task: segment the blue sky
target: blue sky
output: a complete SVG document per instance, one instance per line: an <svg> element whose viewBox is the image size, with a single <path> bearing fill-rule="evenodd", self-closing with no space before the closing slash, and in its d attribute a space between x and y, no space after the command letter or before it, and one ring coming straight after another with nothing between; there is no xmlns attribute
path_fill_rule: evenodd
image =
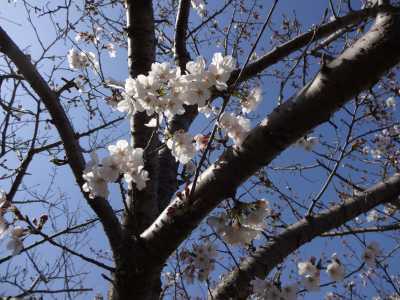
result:
<svg viewBox="0 0 400 300"><path fill-rule="evenodd" d="M32 55L33 60L42 52L25 18L25 12L20 3L15 4L9 4L4 1L0 4L0 24L21 48ZM280 1L272 19L275 24L279 24L284 14L291 16L295 13L302 26L303 30L321 21L323 13L329 6L329 1L316 0L293 1L285 0ZM282 187L289 183L292 190L287 190L288 194L296 195L304 200L310 200L320 189L326 174L319 170L307 172L303 177L299 177L297 173L283 172L275 172L271 171L270 175L274 183ZM79 191L71 177L71 173L68 167L57 168L57 181L58 191L52 194L54 201L59 200L62 190L69 191L65 199L61 199L72 212L78 208L79 215L75 217L85 220L93 215L80 196ZM319 257L323 254L326 259L334 252L341 254L349 252L342 239L332 240L325 238L316 240L302 248L295 258L306 259L311 255ZM27 185L43 191L48 183L49 175L53 172L48 168L43 169L43 166L48 166L48 156L38 156L29 169L32 174L40 174L40 176L27 176L25 183ZM275 107L279 93L279 81L268 77L262 81L264 100L257 113L262 118ZM122 81L127 77L126 54L124 49L119 49L116 59L110 59L105 54L103 58L104 68L108 76ZM315 160L311 153L292 147L271 164L275 166L290 165L301 162L305 164L313 164ZM83 262L76 265L83 271L88 272L86 283L91 287L95 287L95 292L106 294L108 284L101 276L102 271ZM107 249L107 244L101 231L98 227L91 232L90 237L86 237L81 241L76 241L88 253L95 252ZM93 126L87 115L72 109L71 119L76 129L83 130L89 125ZM40 35L46 43L52 41L54 34L45 20L33 20L38 26ZM335 137L332 128L324 124L313 133L328 141ZM59 41L50 52L64 57L71 46L70 42ZM270 37L271 33L268 29L263 36L259 46L256 50L259 55L270 48ZM43 245L47 256L37 258L43 263L57 256L55 251L47 245ZM45 212L46 206L31 205L25 208L26 212L33 215ZM201 50L203 56L210 58L213 52L222 51L216 44ZM273 193L269 194L263 191L255 196L269 198L274 205L279 204L279 198ZM306 294L305 300L323 299L323 295L332 289L328 288L319 293ZM337 199L334 188L330 188L328 192L323 199L324 203ZM204 128L204 119L199 119L190 130L194 133ZM106 134L118 134L122 131L127 139L127 123ZM352 237L345 240L359 253L363 250ZM263 22L272 1L265 1L264 10L259 12ZM288 84L284 94L285 100L297 91ZM56 76L59 80L62 75L71 78L75 74L66 70ZM51 65L42 64L40 68L43 73L50 72ZM190 287L194 294L202 294L205 290L197 287ZM393 260L392 269L400 269L400 263ZM113 186L110 198L117 197L117 189ZM15 258L14 262L25 261L25 254ZM192 13L194 25L200 21L193 11ZM60 216L57 226L62 228L64 218ZM283 273L283 278L288 278L292 275L289 271ZM120 202L115 201L111 204L116 208L120 207ZM321 283L327 282L328 278L322 274ZM293 262L287 261L288 270L293 267ZM95 293L93 293L80 299L91 299ZM339 113L335 118L347 118L344 114ZM386 240L381 244L386 247L392 246ZM218 21L227 22L228 14ZM287 208L283 206L283 213L289 215ZM381 239L377 235L367 239ZM3 253L4 245L0 245L0 253ZM84 145L89 146L90 141L85 140ZM23 198L29 198L29 195L18 195ZM349 256L347 260L357 265ZM64 61L64 67L68 69L68 64ZM317 64L312 71L317 72ZM354 275L354 280L358 280L358 275ZM198 232L191 238L196 239ZM0 265L0 272L5 269ZM371 289L371 297L375 293ZM59 139L53 134L54 140ZM25 129L29 135L29 128Z"/></svg>

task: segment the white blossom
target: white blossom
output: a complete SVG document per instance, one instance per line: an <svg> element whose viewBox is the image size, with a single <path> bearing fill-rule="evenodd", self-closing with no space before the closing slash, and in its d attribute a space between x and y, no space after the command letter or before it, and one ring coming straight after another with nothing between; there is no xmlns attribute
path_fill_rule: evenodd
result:
<svg viewBox="0 0 400 300"><path fill-rule="evenodd" d="M312 291L319 291L320 289L320 276L316 274L317 275L307 275L303 277L302 282L306 290L311 292Z"/></svg>
<svg viewBox="0 0 400 300"><path fill-rule="evenodd" d="M231 226L227 226L223 232L221 237L225 240L224 241L232 245L239 244L250 244L250 242L254 239L258 237L261 231L260 229L250 227L243 225L236 221L234 221Z"/></svg>
<svg viewBox="0 0 400 300"><path fill-rule="evenodd" d="M236 61L232 56L224 56L220 53L215 53L213 56L212 61L208 69L209 73L208 80L220 91L226 90L227 86L226 82L229 80L231 72L235 69Z"/></svg>
<svg viewBox="0 0 400 300"><path fill-rule="evenodd" d="M227 221L227 216L226 214L222 214L218 216L213 216L208 218L207 221L208 224L213 227L213 228L217 234L222 235L223 235L227 227L226 223L228 220Z"/></svg>
<svg viewBox="0 0 400 300"><path fill-rule="evenodd" d="M115 157L111 156L104 158L101 163L100 172L102 175L105 181L110 182L115 182L118 178L120 174L120 163Z"/></svg>
<svg viewBox="0 0 400 300"><path fill-rule="evenodd" d="M332 292L330 292L326 294L324 300L336 300L340 299Z"/></svg>
<svg viewBox="0 0 400 300"><path fill-rule="evenodd" d="M167 140L167 146L171 151L172 155L174 156L176 160L183 164L188 163L195 155L196 150L193 142L193 138L186 132L179 130L174 133L172 137Z"/></svg>
<svg viewBox="0 0 400 300"><path fill-rule="evenodd" d="M390 97L386 99L386 103L385 101L387 107L393 109L397 108L396 107L396 101L394 97Z"/></svg>
<svg viewBox="0 0 400 300"><path fill-rule="evenodd" d="M86 181L82 187L84 191L89 193L89 198L94 198L97 196L107 198L109 193L107 184L110 182L115 182L118 178L120 174L124 174L125 181L130 185L135 184L137 189L142 191L146 186L146 181L149 181L148 173L144 168L143 149L139 148L132 148L126 140L120 140L114 145L110 145L108 148L110 156L103 158L101 164L95 153L92 153L92 161L89 162L84 172L83 177L85 181Z"/></svg>
<svg viewBox="0 0 400 300"><path fill-rule="evenodd" d="M268 207L269 202L263 199L257 201L252 205L250 210L242 222L245 225L258 227L263 221L268 214L270 214L270 210Z"/></svg>
<svg viewBox="0 0 400 300"><path fill-rule="evenodd" d="M7 221L5 219L1 213L0 216L0 239L2 239L5 235L7 233L8 225Z"/></svg>
<svg viewBox="0 0 400 300"><path fill-rule="evenodd" d="M319 271L315 265L310 261L307 261L303 262L299 262L298 265L298 271L299 275L315 275L319 273Z"/></svg>
<svg viewBox="0 0 400 300"><path fill-rule="evenodd" d="M191 4L192 6L196 11L199 15L200 17L204 17L206 14L206 6L204 0L191 0Z"/></svg>
<svg viewBox="0 0 400 300"><path fill-rule="evenodd" d="M381 217L378 211L374 209L370 211L369 211L367 215L367 218L366 218L368 222L374 222L379 221Z"/></svg>
<svg viewBox="0 0 400 300"><path fill-rule="evenodd" d="M188 105L197 105L200 107L202 107L206 105L206 101L211 97L211 92L206 82L200 81L191 81L193 82L189 82L183 91L183 93L181 97L182 98L184 103Z"/></svg>
<svg viewBox="0 0 400 300"><path fill-rule="evenodd" d="M79 52L73 48L69 50L67 57L69 64L70 68L73 69L82 69L90 66L94 68L95 69L97 69L98 65L95 54L92 52L85 52L83 51Z"/></svg>
<svg viewBox="0 0 400 300"><path fill-rule="evenodd" d="M85 181L86 181L83 185L82 187L83 191L89 193L89 197L92 199L96 198L97 196L101 197L106 198L108 197L109 193L107 185L107 181L103 176L102 170L100 166L96 166L89 171L84 173L82 176Z"/></svg>
<svg viewBox="0 0 400 300"><path fill-rule="evenodd" d="M149 173L145 170L143 166L139 166L139 167L133 170L132 172L128 173L124 173L124 177L125 181L129 184L135 183L136 188L140 191L141 190L142 190L146 187L146 183L149 179Z"/></svg>
<svg viewBox="0 0 400 300"><path fill-rule="evenodd" d="M297 145L303 148L303 149L307 151L311 151L315 146L318 142L320 140L316 137L308 136L307 137L303 137L299 139L296 143L296 145Z"/></svg>
<svg viewBox="0 0 400 300"><path fill-rule="evenodd" d="M244 140L247 136L250 129L250 121L242 116L236 116L232 113L228 113L224 112L221 116L219 123L222 128L227 131L228 136L232 139L236 146L241 145Z"/></svg>
<svg viewBox="0 0 400 300"><path fill-rule="evenodd" d="M171 79L173 79L180 75L180 69L174 68L171 67L170 63L166 62L160 63L155 62L157 63L153 63L151 67L151 71L149 72L149 76L151 76L154 78L163 82L167 82Z"/></svg>
<svg viewBox="0 0 400 300"><path fill-rule="evenodd" d="M257 88L252 89L249 94L245 97L241 99L242 111L244 113L248 113L254 110L262 100L262 91L260 87L255 87Z"/></svg>
<svg viewBox="0 0 400 300"><path fill-rule="evenodd" d="M379 245L375 242L371 242L371 243L367 245L362 256L362 258L366 264L370 267L374 267L376 263L376 257L380 255L380 249Z"/></svg>
<svg viewBox="0 0 400 300"><path fill-rule="evenodd" d="M105 45L105 47L108 51L109 55L111 58L115 58L116 56L117 51L116 50L115 45L113 43L109 43Z"/></svg>
<svg viewBox="0 0 400 300"><path fill-rule="evenodd" d="M345 271L344 267L340 261L335 254L332 256L332 260L331 263L327 265L326 271L332 280L337 281L343 281L345 275Z"/></svg>
<svg viewBox="0 0 400 300"><path fill-rule="evenodd" d="M132 147L129 145L128 141L124 140L118 140L115 145L109 145L108 148L110 155L120 162L121 165L124 165L128 159L131 151L133 151Z"/></svg>
<svg viewBox="0 0 400 300"><path fill-rule="evenodd" d="M21 238L26 234L25 230L21 227L17 226L12 228L9 232L10 236L10 239L7 244L6 247L8 250L12 251L12 255L17 255L22 251L23 247L23 243Z"/></svg>
<svg viewBox="0 0 400 300"><path fill-rule="evenodd" d="M135 183L137 189L142 190L146 187L146 183L149 179L149 173L144 169L143 150L142 148L135 148L130 151L126 160L126 165L122 166L122 170L124 173L124 177L125 181L129 184Z"/></svg>

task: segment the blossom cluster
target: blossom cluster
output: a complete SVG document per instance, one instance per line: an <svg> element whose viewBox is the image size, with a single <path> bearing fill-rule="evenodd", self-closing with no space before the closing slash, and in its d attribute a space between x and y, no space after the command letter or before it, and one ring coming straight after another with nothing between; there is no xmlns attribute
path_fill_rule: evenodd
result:
<svg viewBox="0 0 400 300"><path fill-rule="evenodd" d="M88 67L92 67L95 69L99 68L98 67L98 63L96 59L96 57L94 53L89 51L88 52L80 51L80 52L72 48L72 49L69 50L67 57L69 63L69 67L74 70L87 68Z"/></svg>
<svg viewBox="0 0 400 300"><path fill-rule="evenodd" d="M282 288L277 285L269 281L256 278L251 281L253 295L255 299L279 299L292 300L297 299L296 295L300 285L296 283ZM308 291L320 291L320 278L321 262L316 263L316 257L311 257L309 260L297 263L298 273L301 277L301 285ZM338 282L343 281L345 277L345 268L335 252L324 270L333 281ZM375 242L371 242L366 248L364 252L363 259L369 266L375 266L375 258L380 254L379 245ZM336 299L336 296L332 293L328 293L324 299Z"/></svg>
<svg viewBox="0 0 400 300"><path fill-rule="evenodd" d="M204 1L205 0L191 0L191 4L192 6L199 15L201 17L207 16L206 15L206 5Z"/></svg>
<svg viewBox="0 0 400 300"><path fill-rule="evenodd" d="M305 136L301 138L296 142L296 145L302 148L307 151L311 151L317 144L319 140L317 137L309 136Z"/></svg>
<svg viewBox="0 0 400 300"><path fill-rule="evenodd" d="M85 182L82 187L84 191L89 193L89 198L102 197L107 198L109 194L108 185L109 182L115 182L122 173L125 180L130 186L134 184L139 191L146 187L146 182L148 179L148 172L144 170L143 149L131 147L126 140L120 140L114 145L110 145L108 148L110 155L104 158L100 161L96 154L92 152L92 159L88 164L82 176Z"/></svg>
<svg viewBox="0 0 400 300"><path fill-rule="evenodd" d="M302 275L302 283L304 287L307 291L319 291L320 287L320 267L316 263L315 257L312 257L310 260L298 263L298 272L301 277ZM339 282L344 280L345 274L345 270L344 266L339 259L336 253L331 255L331 259L329 263L326 267L326 272L333 281Z"/></svg>
<svg viewBox="0 0 400 300"><path fill-rule="evenodd" d="M19 226L12 226L6 221L4 217L5 213L9 210L10 206L11 205L7 199L6 194L3 190L0 190L0 240L8 236L9 239L5 247L12 252L12 255L16 255L20 253L23 248L23 243L22 238L27 234L26 230Z"/></svg>
<svg viewBox="0 0 400 300"><path fill-rule="evenodd" d="M176 159L178 161L183 164L187 164L195 155L196 151L196 148L194 144L194 139L186 132L179 130L174 133L172 137L168 139L166 145L170 149L172 154Z"/></svg>
<svg viewBox="0 0 400 300"><path fill-rule="evenodd" d="M252 288L254 296L253 299L268 299L291 300L297 300L297 295L298 289L299 287L297 283L280 288L272 282L265 280L261 279L257 277L251 281Z"/></svg>
<svg viewBox="0 0 400 300"><path fill-rule="evenodd" d="M396 147L393 147L393 138L400 136L400 125L394 125L387 129L384 129L375 135L373 141L375 147L371 147L367 145L363 147L362 152L365 154L370 154L373 159L380 159L384 157L388 158L392 155L395 160L399 155L399 151L395 151Z"/></svg>
<svg viewBox="0 0 400 300"><path fill-rule="evenodd" d="M371 268L375 266L376 262L376 257L380 255L381 253L380 247L379 247L378 243L373 241L367 245L362 256L363 261L367 264L367 266L371 267Z"/></svg>
<svg viewBox="0 0 400 300"><path fill-rule="evenodd" d="M243 142L247 135L250 129L250 121L242 116L237 116L232 113L226 113L226 112L222 114L220 119L219 124L222 129L226 130L229 137L234 141L235 145L239 145Z"/></svg>
<svg viewBox="0 0 400 300"><path fill-rule="evenodd" d="M207 103L212 94L212 89L223 91L227 89L227 83L236 64L235 60L230 56L224 56L220 53L215 53L210 64L206 67L205 59L200 56L186 64L186 70L183 75L180 68L167 62L152 64L150 72L147 76L142 74L134 78L128 78L125 83L124 92L124 99L118 103L117 109L130 115L136 112L145 112L155 120L165 117L169 119L185 112L184 105L197 105L199 111L207 115L214 110ZM184 164L190 161L195 155L195 148L193 144L193 138L187 133L180 131L166 137L167 145L172 152L176 160ZM242 116L238 117L225 112L221 117L219 124L233 140L237 146L241 143L250 129L250 121ZM247 113L253 111L261 99L261 91L258 87L248 92L242 100L243 111ZM159 122L149 122L148 126L155 127Z"/></svg>
<svg viewBox="0 0 400 300"><path fill-rule="evenodd" d="M263 222L266 216L270 215L270 210L268 207L268 201L264 200L259 200L253 203L242 203L237 207L231 210L227 213L222 213L218 216L208 217L207 222L224 241L231 245L240 244L249 244L253 239L257 238L263 229Z"/></svg>
<svg viewBox="0 0 400 300"><path fill-rule="evenodd" d="M179 67L173 66L167 62L159 63L153 63L149 74L146 76L142 74L137 76L137 78L127 78L125 85L125 100L121 101L118 106L118 110L132 114L137 111L141 112L145 111L151 117L154 113L165 114L168 118L184 113L183 104L190 105L198 105L199 108L206 106L206 102L211 96L211 88L214 87L218 90L222 91L227 89L227 82L230 77L231 72L235 69L236 61L230 56L224 56L220 53L215 53L210 64L206 70L206 63L203 57L199 56L195 61L191 61L186 64L186 73L182 74Z"/></svg>
<svg viewBox="0 0 400 300"><path fill-rule="evenodd" d="M196 276L199 281L204 281L208 278L210 273L214 270L215 261L218 254L216 249L213 243L208 241L201 244L197 244L193 245L193 250L190 252L185 250L181 252L180 256L187 265L183 272L184 279L189 283L193 283Z"/></svg>
<svg viewBox="0 0 400 300"><path fill-rule="evenodd" d="M320 263L316 264L316 258L311 256L310 260L298 263L298 272L301 277L302 275L302 283L304 287L308 291L319 291L320 287L320 270L321 268ZM345 267L339 259L336 253L331 255L331 259L329 263L326 267L326 272L333 281L339 282L344 280L345 276ZM376 257L380 255L380 250L379 246L376 242L372 242L367 245L362 256L363 261L370 267L375 267ZM335 299L333 298L326 297L330 299Z"/></svg>

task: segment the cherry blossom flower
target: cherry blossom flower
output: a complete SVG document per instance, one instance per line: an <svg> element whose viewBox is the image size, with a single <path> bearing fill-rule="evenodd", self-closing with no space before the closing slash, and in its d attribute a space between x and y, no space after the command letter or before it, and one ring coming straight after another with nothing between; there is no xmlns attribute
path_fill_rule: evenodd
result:
<svg viewBox="0 0 400 300"><path fill-rule="evenodd" d="M180 75L180 69L174 68L171 67L170 63L166 62L160 63L155 62L157 63L153 63L151 67L151 71L149 72L149 76L151 76L154 78L163 82L167 82L171 79L173 79Z"/></svg>
<svg viewBox="0 0 400 300"><path fill-rule="evenodd" d="M4 219L3 215L0 215L0 239L2 239L5 235L7 233L8 225L7 221Z"/></svg>
<svg viewBox="0 0 400 300"><path fill-rule="evenodd" d="M298 263L298 271L299 275L302 275L302 283L306 290L311 291L319 291L320 285L320 272L318 268L315 264L315 259L313 256L309 261L301 262Z"/></svg>
<svg viewBox="0 0 400 300"><path fill-rule="evenodd" d="M260 87L255 87L257 88L252 89L249 94L245 97L241 99L242 111L244 113L248 113L254 110L262 100L262 91Z"/></svg>
<svg viewBox="0 0 400 300"><path fill-rule="evenodd" d="M298 265L298 271L299 275L315 275L319 272L317 267L314 265L313 261L309 260L311 261L299 262Z"/></svg>
<svg viewBox="0 0 400 300"><path fill-rule="evenodd" d="M224 56L220 53L215 53L213 56L212 61L208 69L209 73L208 80L220 91L226 90L227 86L226 82L229 80L231 72L235 69L236 61L232 56Z"/></svg>
<svg viewBox="0 0 400 300"><path fill-rule="evenodd" d="M116 50L115 45L113 43L109 43L105 45L105 47L108 51L109 55L111 58L115 58L116 56L117 51Z"/></svg>
<svg viewBox="0 0 400 300"><path fill-rule="evenodd" d="M187 133L181 130L179 130L174 133L172 137L167 140L167 146L171 151L172 155L174 156L176 160L183 164L188 163L194 156L196 151L195 146L193 142L193 138Z"/></svg>
<svg viewBox="0 0 400 300"><path fill-rule="evenodd" d="M201 151L205 151L206 148L209 140L209 136L206 136L202 134L196 134L198 135L194 136L194 139L196 143L196 150Z"/></svg>
<svg viewBox="0 0 400 300"><path fill-rule="evenodd" d="M362 258L366 264L370 267L374 267L376 263L376 257L380 255L381 251L379 245L376 243L378 242L370 242L372 243L368 244L362 256Z"/></svg>
<svg viewBox="0 0 400 300"><path fill-rule="evenodd" d="M305 150L307 151L311 151L317 144L319 140L317 137L307 136L308 137L303 137L299 139L295 144L301 147Z"/></svg>
<svg viewBox="0 0 400 300"><path fill-rule="evenodd" d="M212 226L216 233L220 235L223 235L226 230L227 227L226 222L228 221L227 217L228 216L224 213L217 216L208 217L207 222L210 226Z"/></svg>
<svg viewBox="0 0 400 300"><path fill-rule="evenodd" d="M380 220L381 218L381 217L378 211L374 209L370 211L369 211L367 215L367 218L366 218L368 222L375 222Z"/></svg>
<svg viewBox="0 0 400 300"><path fill-rule="evenodd" d="M200 17L204 17L206 14L206 6L204 0L191 0L191 4L192 6L196 11L199 15Z"/></svg>
<svg viewBox="0 0 400 300"><path fill-rule="evenodd" d="M227 226L222 234L222 239L223 237L224 241L232 245L239 244L250 244L251 241L259 236L261 229L254 228L243 225L236 221L234 221L231 226Z"/></svg>
<svg viewBox="0 0 400 300"><path fill-rule="evenodd" d="M109 145L108 148L110 155L120 162L120 164L125 164L128 158L131 151L133 151L127 140L118 140L116 144L114 145Z"/></svg>
<svg viewBox="0 0 400 300"><path fill-rule="evenodd" d="M249 226L254 226L258 227L263 221L268 214L270 214L270 210L268 207L268 201L261 199L249 206L250 208L247 213L245 217L244 219L243 217L242 223Z"/></svg>
<svg viewBox="0 0 400 300"><path fill-rule="evenodd" d="M329 264L328 265L326 269L327 274L331 277L332 280L337 281L343 281L345 274L345 270L343 265L337 257L337 255L335 254L333 254L331 263Z"/></svg>
<svg viewBox="0 0 400 300"><path fill-rule="evenodd" d="M85 181L86 181L83 185L82 187L83 191L89 193L89 197L92 199L96 198L97 196L105 198L107 198L109 194L109 191L107 185L107 180L104 178L101 167L95 166L97 167L92 168L91 171L85 172L82 176Z"/></svg>
<svg viewBox="0 0 400 300"><path fill-rule="evenodd" d="M324 300L339 300L339 296L338 298L333 292L330 292L326 294Z"/></svg>
<svg viewBox="0 0 400 300"><path fill-rule="evenodd" d="M385 102L387 107L393 109L397 108L396 107L396 101L394 97L390 97L388 98L387 98Z"/></svg>
<svg viewBox="0 0 400 300"><path fill-rule="evenodd" d="M227 131L228 136L232 139L236 146L241 145L244 140L247 136L250 129L250 121L242 116L236 116L232 113L227 113L225 112L221 115L219 123L222 128Z"/></svg>
<svg viewBox="0 0 400 300"><path fill-rule="evenodd" d="M303 277L302 282L306 290L311 292L314 291L319 291L320 289L320 280L319 271L318 274L312 275L307 275Z"/></svg>
<svg viewBox="0 0 400 300"><path fill-rule="evenodd" d="M9 232L10 236L10 239L7 244L6 247L8 250L12 251L12 255L17 255L22 251L23 247L23 243L21 238L26 234L26 232L22 227L18 226L12 228Z"/></svg>
<svg viewBox="0 0 400 300"><path fill-rule="evenodd" d="M95 69L97 69L98 65L95 54L92 52L82 52L84 51L79 52L73 48L69 50L67 57L69 63L69 67L72 69L83 69L90 66L94 68Z"/></svg>

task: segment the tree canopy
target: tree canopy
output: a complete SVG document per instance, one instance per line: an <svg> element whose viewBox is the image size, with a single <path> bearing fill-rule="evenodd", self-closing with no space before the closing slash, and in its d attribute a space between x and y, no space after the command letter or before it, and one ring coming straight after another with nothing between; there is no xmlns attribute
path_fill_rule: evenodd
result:
<svg viewBox="0 0 400 300"><path fill-rule="evenodd" d="M400 2L384 0L271 1L139 0L58 0L54 1L8 0L0 5L0 189L0 296L4 299L266 299L270 300L317 299L400 299L400 215L400 119L396 105L400 95L399 67L400 55Z"/></svg>

